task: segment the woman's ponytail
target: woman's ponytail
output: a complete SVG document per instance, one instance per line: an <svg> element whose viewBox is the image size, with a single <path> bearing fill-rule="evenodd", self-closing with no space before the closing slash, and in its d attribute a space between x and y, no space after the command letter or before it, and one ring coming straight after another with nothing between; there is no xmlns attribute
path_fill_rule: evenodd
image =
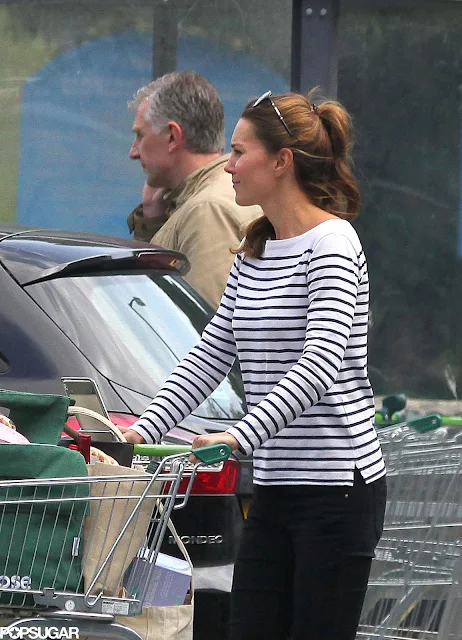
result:
<svg viewBox="0 0 462 640"><path fill-rule="evenodd" d="M357 183L352 171L351 149L353 144L352 135L352 123L349 114L337 101L325 101L318 106L317 111L329 139L331 150L331 166L328 187L331 194L331 201L327 210L340 217L351 221L358 215L360 206L360 195Z"/></svg>

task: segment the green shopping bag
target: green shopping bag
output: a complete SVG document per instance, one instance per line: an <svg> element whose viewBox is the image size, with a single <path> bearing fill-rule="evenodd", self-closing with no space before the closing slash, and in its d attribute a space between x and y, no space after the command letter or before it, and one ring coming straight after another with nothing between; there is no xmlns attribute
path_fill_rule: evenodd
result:
<svg viewBox="0 0 462 640"><path fill-rule="evenodd" d="M0 444L0 481L51 478L50 482L42 485L0 487L0 605L27 608L34 605L33 595L27 592L49 587L61 591L79 592L82 585L81 555L83 551L83 521L88 505L87 500L76 500L89 497L89 485L84 481L88 474L84 458L79 452L52 445L30 444ZM58 478L82 477L82 483L70 485L60 485ZM20 589L20 593L7 592L8 588ZM26 500L30 502L20 504L19 500Z"/></svg>
<svg viewBox="0 0 462 640"><path fill-rule="evenodd" d="M28 438L31 442L43 444L58 444L60 436L67 418L68 407L72 402L69 397L49 394L40 394L23 392L0 389L0 407L10 408L9 416L16 426L18 432Z"/></svg>

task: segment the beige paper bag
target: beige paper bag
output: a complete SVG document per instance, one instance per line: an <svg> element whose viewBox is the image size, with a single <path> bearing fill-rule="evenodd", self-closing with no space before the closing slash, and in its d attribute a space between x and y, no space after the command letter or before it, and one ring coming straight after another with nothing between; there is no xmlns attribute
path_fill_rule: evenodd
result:
<svg viewBox="0 0 462 640"><path fill-rule="evenodd" d="M129 627L136 632L145 640L192 640L193 636L193 605L181 605L179 606L171 606L149 607L143 608L141 615L130 617L118 617L117 622L122 625Z"/></svg>
<svg viewBox="0 0 462 640"><path fill-rule="evenodd" d="M114 499L90 500L90 514L85 518L84 531L84 549L82 561L85 591L87 590L111 549L128 518L138 504L138 499L115 499L116 496L141 496L148 482L127 480L118 482L98 482L90 485L90 497L114 497ZM156 499L147 497L142 502L138 511L117 546L102 573L92 589L92 593L97 594L102 591L106 596L117 596L123 576L130 563L144 543L156 503ZM135 469L101 463L88 465L89 477L102 476L145 475L148 479L151 475ZM159 493L162 482L155 482L148 493L152 494Z"/></svg>

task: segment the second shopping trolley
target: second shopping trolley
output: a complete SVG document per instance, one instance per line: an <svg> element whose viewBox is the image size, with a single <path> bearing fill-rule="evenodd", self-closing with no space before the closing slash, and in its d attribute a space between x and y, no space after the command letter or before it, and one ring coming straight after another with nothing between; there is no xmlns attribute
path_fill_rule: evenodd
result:
<svg viewBox="0 0 462 640"><path fill-rule="evenodd" d="M462 566L461 562L462 540L462 435L438 428L438 416L430 417L426 418L427 429L422 433L405 424L380 430L379 435L387 467L388 495L384 532L376 552L357 638L377 639L462 640Z"/></svg>

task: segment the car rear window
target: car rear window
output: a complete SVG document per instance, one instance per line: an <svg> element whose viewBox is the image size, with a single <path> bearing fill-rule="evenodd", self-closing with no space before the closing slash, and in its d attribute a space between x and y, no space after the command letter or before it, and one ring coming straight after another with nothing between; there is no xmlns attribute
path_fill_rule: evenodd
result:
<svg viewBox="0 0 462 640"><path fill-rule="evenodd" d="M42 308L103 375L114 382L150 397L154 395L177 364L199 340L202 331L211 318L212 310L181 278L173 275L138 274L83 276L68 278L59 278L30 286L27 290ZM198 416L214 419L239 419L245 412L245 403L238 368L234 368L214 393L193 413Z"/></svg>

